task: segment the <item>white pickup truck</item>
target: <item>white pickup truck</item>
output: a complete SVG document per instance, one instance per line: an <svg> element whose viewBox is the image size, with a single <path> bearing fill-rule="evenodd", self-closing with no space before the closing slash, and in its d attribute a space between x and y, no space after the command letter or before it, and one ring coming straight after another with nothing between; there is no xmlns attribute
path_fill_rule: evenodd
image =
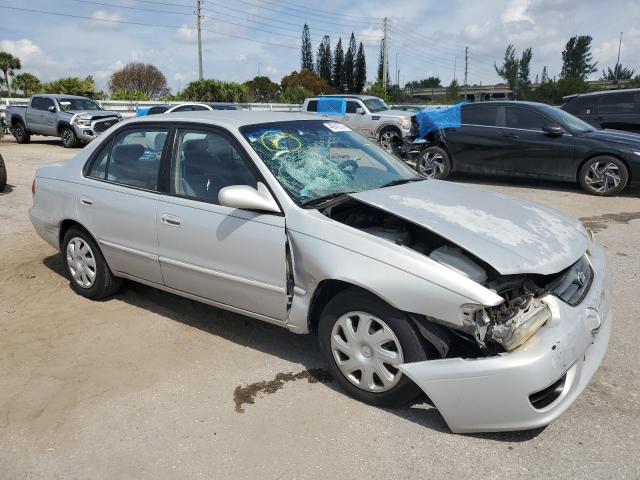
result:
<svg viewBox="0 0 640 480"><path fill-rule="evenodd" d="M120 113L104 110L94 101L86 97L67 95L42 94L32 97L28 106L9 106L6 111L6 120L15 138L18 143L29 143L31 135L43 135L60 137L65 148L71 148L76 146L81 142L88 143L110 127L122 119Z"/></svg>

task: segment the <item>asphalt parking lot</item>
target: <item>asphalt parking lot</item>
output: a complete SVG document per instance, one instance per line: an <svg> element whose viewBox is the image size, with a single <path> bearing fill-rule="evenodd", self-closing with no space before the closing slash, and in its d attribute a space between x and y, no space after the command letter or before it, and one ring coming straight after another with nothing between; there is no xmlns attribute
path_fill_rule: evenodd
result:
<svg viewBox="0 0 640 480"><path fill-rule="evenodd" d="M558 421L544 429L517 433L452 435L435 409L425 404L394 411L366 406L342 394L326 375L313 337L294 335L283 329L132 283L105 302L92 302L73 293L63 275L61 256L34 234L28 219L33 175L39 164L71 157L76 151L63 149L58 141L35 137L31 145L18 145L5 137L0 146L8 171L8 186L0 199L0 478L108 478L112 479L171 478L586 478L640 478L640 460L636 451L640 436L640 338L638 320L640 309L640 185L615 198L590 197L573 185L526 181L508 182L468 177L454 178L552 206L577 217L597 232L598 241L606 250L614 282L614 328L608 354L588 389Z"/></svg>

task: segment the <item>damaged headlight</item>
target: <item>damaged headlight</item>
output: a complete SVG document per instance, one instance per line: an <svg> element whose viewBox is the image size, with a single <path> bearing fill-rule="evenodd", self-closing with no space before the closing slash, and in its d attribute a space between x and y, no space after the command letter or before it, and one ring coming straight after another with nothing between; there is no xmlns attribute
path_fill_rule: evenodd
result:
<svg viewBox="0 0 640 480"><path fill-rule="evenodd" d="M490 319L490 323L487 334L489 338L503 346L507 351L512 350L521 345L551 318L551 311L545 303L531 295L523 295L506 304L491 308L487 313Z"/></svg>
<svg viewBox="0 0 640 480"><path fill-rule="evenodd" d="M86 117L76 116L72 122L79 126L83 127L87 127L91 125L91 119Z"/></svg>

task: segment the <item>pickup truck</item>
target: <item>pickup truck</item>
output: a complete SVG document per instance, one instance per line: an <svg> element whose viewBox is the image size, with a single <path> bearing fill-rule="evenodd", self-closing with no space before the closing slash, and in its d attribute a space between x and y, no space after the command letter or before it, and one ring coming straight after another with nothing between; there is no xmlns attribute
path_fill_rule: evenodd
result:
<svg viewBox="0 0 640 480"><path fill-rule="evenodd" d="M28 106L9 106L6 111L6 120L15 138L18 143L29 143L31 134L36 135L56 136L60 137L65 148L74 148L81 142L88 143L110 127L122 119L120 113L104 110L94 101L86 97L67 95L42 94L32 97Z"/></svg>
<svg viewBox="0 0 640 480"><path fill-rule="evenodd" d="M382 147L391 152L396 152L403 142L412 140L416 137L418 128L415 115L410 111L393 110L381 99L375 96L359 95L326 95L318 97L306 99L301 107L302 112L333 115L337 115L337 120L366 136L380 143ZM344 113L319 111L319 102L321 98L329 100L345 100Z"/></svg>

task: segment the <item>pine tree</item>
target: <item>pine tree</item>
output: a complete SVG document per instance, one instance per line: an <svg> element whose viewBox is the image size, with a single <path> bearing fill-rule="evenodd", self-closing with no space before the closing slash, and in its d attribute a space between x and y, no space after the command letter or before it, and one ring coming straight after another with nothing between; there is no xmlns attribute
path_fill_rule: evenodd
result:
<svg viewBox="0 0 640 480"><path fill-rule="evenodd" d="M585 81L588 75L597 71L597 62L592 62L591 45L592 37L588 35L572 36L567 43L565 49L562 53L563 66L561 72L561 78L576 78Z"/></svg>
<svg viewBox="0 0 640 480"><path fill-rule="evenodd" d="M362 42L360 42L357 54L355 65L355 74L354 72L355 80L355 92L361 94L366 84L366 62L364 50Z"/></svg>
<svg viewBox="0 0 640 480"><path fill-rule="evenodd" d="M325 35L318 48L318 52L316 58L316 72L318 76L324 79L331 84L332 70L332 54L330 44L330 36Z"/></svg>
<svg viewBox="0 0 640 480"><path fill-rule="evenodd" d="M303 29L302 37L301 54L301 69L313 71L314 70L312 48L309 30L308 26L305 22Z"/></svg>
<svg viewBox="0 0 640 480"><path fill-rule="evenodd" d="M343 74L344 54L342 46L341 37L336 46L334 55L333 56L333 64L332 81L331 85L342 93L344 90L344 79Z"/></svg>
<svg viewBox="0 0 640 480"><path fill-rule="evenodd" d="M343 68L343 79L344 83L345 91L349 93L354 93L355 89L355 57L357 53L357 47L353 31L350 38L349 46L346 53Z"/></svg>
<svg viewBox="0 0 640 480"><path fill-rule="evenodd" d="M522 52L521 58L519 62L518 77L518 83L519 97L521 100L527 98L525 97L529 94L531 82L530 77L530 63L533 55L531 46Z"/></svg>
<svg viewBox="0 0 640 480"><path fill-rule="evenodd" d="M379 55L378 69L377 82L382 84L384 65L384 40L381 40ZM387 67L387 72L386 85L389 86L391 85L391 81L388 68Z"/></svg>
<svg viewBox="0 0 640 480"><path fill-rule="evenodd" d="M543 84L549 81L548 73L547 71L547 67L545 66L544 65L543 70L541 76L541 83L543 83Z"/></svg>

